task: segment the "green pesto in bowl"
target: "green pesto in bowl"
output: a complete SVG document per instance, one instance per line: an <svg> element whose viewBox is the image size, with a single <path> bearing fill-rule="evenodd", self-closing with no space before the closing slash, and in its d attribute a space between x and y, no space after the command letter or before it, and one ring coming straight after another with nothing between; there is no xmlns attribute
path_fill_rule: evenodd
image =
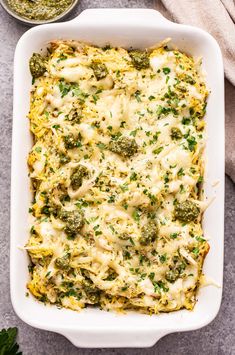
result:
<svg viewBox="0 0 235 355"><path fill-rule="evenodd" d="M17 14L23 18L33 20L49 20L54 18L58 16L64 12L73 4L75 0L6 0L8 6Z"/></svg>

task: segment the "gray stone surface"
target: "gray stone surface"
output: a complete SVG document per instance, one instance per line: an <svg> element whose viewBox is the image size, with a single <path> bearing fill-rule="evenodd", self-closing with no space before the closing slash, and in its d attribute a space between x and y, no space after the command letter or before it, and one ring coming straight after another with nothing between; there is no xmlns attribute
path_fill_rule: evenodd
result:
<svg viewBox="0 0 235 355"><path fill-rule="evenodd" d="M234 244L235 232L235 187L230 179L226 178L225 237L225 258L224 289L222 305L218 316L211 324L200 330L184 333L172 334L163 338L153 347L149 349L77 349L62 336L33 328L23 323L15 314L12 308L9 291L9 215L10 193L10 169L11 135L12 105L12 69L14 48L19 38L27 28L23 25L16 22L0 9L0 115L1 122L0 131L0 226L0 327L19 326L19 342L24 355L72 355L79 354L90 355L94 354L115 355L127 354L132 355L148 354L177 355L185 354L198 355L230 355L235 354L235 340L234 295L235 291L234 282L234 262L235 248ZM153 0L92 0L88 1L82 0L77 8L77 12L89 7L153 7Z"/></svg>

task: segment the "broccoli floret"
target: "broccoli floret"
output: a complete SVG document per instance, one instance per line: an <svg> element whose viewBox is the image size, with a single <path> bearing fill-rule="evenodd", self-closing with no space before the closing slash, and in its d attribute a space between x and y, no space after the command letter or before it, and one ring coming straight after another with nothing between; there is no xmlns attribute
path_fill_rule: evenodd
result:
<svg viewBox="0 0 235 355"><path fill-rule="evenodd" d="M37 78L43 75L46 71L46 67L45 63L46 63L45 59L39 54L34 52L30 59L29 64L30 71L33 78Z"/></svg>
<svg viewBox="0 0 235 355"><path fill-rule="evenodd" d="M181 130L180 129L176 127L172 127L171 132L171 137L174 141L174 139L177 140L181 139L183 135L182 134Z"/></svg>
<svg viewBox="0 0 235 355"><path fill-rule="evenodd" d="M158 225L156 221L151 220L151 221L142 227L141 232L141 236L139 240L140 244L144 246L146 246L150 244L156 240L157 239L159 230Z"/></svg>
<svg viewBox="0 0 235 355"><path fill-rule="evenodd" d="M93 61L91 64L91 69L92 67L95 76L97 80L100 80L106 77L108 73L108 71L106 65L98 61Z"/></svg>
<svg viewBox="0 0 235 355"><path fill-rule="evenodd" d="M134 50L133 50L129 52L129 54L131 58L133 66L138 70L145 69L149 68L150 65L148 53L144 51Z"/></svg>
<svg viewBox="0 0 235 355"><path fill-rule="evenodd" d="M87 168L85 166L81 165L79 165L76 169L71 176L71 185L73 190L77 190L82 184L83 178L88 176L89 172Z"/></svg>
<svg viewBox="0 0 235 355"><path fill-rule="evenodd" d="M124 157L130 157L136 153L138 149L138 146L135 140L135 139L123 136L121 137L120 137L116 140L111 141L109 144L109 150L120 155Z"/></svg>
<svg viewBox="0 0 235 355"><path fill-rule="evenodd" d="M72 211L68 211L62 210L59 215L59 218L66 223L65 224L64 230L70 240L75 238L77 233L80 231L84 224L84 218L83 214L79 211L76 210Z"/></svg>
<svg viewBox="0 0 235 355"><path fill-rule="evenodd" d="M198 217L200 213L200 209L194 202L190 201L185 201L181 203L177 203L175 206L175 210L174 212L175 218L185 223L187 223L193 221Z"/></svg>

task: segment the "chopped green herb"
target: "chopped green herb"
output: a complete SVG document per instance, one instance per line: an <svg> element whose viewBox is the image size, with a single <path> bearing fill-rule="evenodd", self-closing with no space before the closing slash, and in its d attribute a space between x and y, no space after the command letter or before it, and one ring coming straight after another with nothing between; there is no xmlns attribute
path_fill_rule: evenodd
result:
<svg viewBox="0 0 235 355"><path fill-rule="evenodd" d="M198 236L197 235L196 240L200 242L204 242L207 240L203 238L204 237Z"/></svg>
<svg viewBox="0 0 235 355"><path fill-rule="evenodd" d="M182 121L181 121L183 125L190 125L191 123L191 119L187 117L183 117Z"/></svg>
<svg viewBox="0 0 235 355"><path fill-rule="evenodd" d="M130 181L136 181L138 177L137 173L135 172L133 172L130 177Z"/></svg>
<svg viewBox="0 0 235 355"><path fill-rule="evenodd" d="M160 154L164 148L165 147L160 146L162 147L156 148L158 149L153 150L153 154Z"/></svg>
<svg viewBox="0 0 235 355"><path fill-rule="evenodd" d="M135 209L132 214L133 219L138 222L139 220L140 222L140 211L137 209Z"/></svg>
<svg viewBox="0 0 235 355"><path fill-rule="evenodd" d="M181 167L177 173L177 176L184 176L185 175L183 167L182 169Z"/></svg>
<svg viewBox="0 0 235 355"><path fill-rule="evenodd" d="M162 281L157 281L159 282L154 281L153 283L154 289L155 294L156 292L161 293L162 291L164 292L168 292L169 290Z"/></svg>
<svg viewBox="0 0 235 355"><path fill-rule="evenodd" d="M130 136L131 136L135 137L137 133L138 129L134 129L136 130L130 132Z"/></svg>
<svg viewBox="0 0 235 355"><path fill-rule="evenodd" d="M170 236L171 239L176 239L179 235L179 233L171 233Z"/></svg>
<svg viewBox="0 0 235 355"><path fill-rule="evenodd" d="M159 259L162 264L166 262L167 258L166 254L162 254L164 255L160 255L159 258Z"/></svg>
<svg viewBox="0 0 235 355"><path fill-rule="evenodd" d="M203 176L200 176L198 179L198 183L202 183L203 181Z"/></svg>
<svg viewBox="0 0 235 355"><path fill-rule="evenodd" d="M62 53L61 53L58 59L57 60L58 64L60 61L66 60L68 57Z"/></svg>
<svg viewBox="0 0 235 355"><path fill-rule="evenodd" d="M106 147L106 145L105 144L100 142L101 143L97 143L96 145L100 150L104 150Z"/></svg>
<svg viewBox="0 0 235 355"><path fill-rule="evenodd" d="M66 84L64 80L60 80L59 84L59 88L61 95L62 98L68 94L71 89L71 85L67 83Z"/></svg>
<svg viewBox="0 0 235 355"><path fill-rule="evenodd" d="M92 95L93 100L95 104L96 104L99 98L99 96L94 94L95 95Z"/></svg>
<svg viewBox="0 0 235 355"><path fill-rule="evenodd" d="M60 125L56 124L52 126L52 128L57 129L61 128L60 127Z"/></svg>
<svg viewBox="0 0 235 355"><path fill-rule="evenodd" d="M41 153L42 149L42 148L38 146L38 147L35 148L35 150L37 153Z"/></svg>
<svg viewBox="0 0 235 355"><path fill-rule="evenodd" d="M171 70L169 69L171 68L166 67L165 66L162 70L165 75L169 74Z"/></svg>
<svg viewBox="0 0 235 355"><path fill-rule="evenodd" d="M151 281L153 281L155 276L155 273L153 272L151 272L148 276Z"/></svg>
<svg viewBox="0 0 235 355"><path fill-rule="evenodd" d="M126 211L128 208L128 204L126 202L124 205L123 203L123 207Z"/></svg>
<svg viewBox="0 0 235 355"><path fill-rule="evenodd" d="M121 190L124 192L128 190L128 184L126 183L122 184L124 185L120 185Z"/></svg>
<svg viewBox="0 0 235 355"><path fill-rule="evenodd" d="M114 195L112 195L110 196L109 197L107 202L109 203L111 203L115 202L115 200L116 196Z"/></svg>
<svg viewBox="0 0 235 355"><path fill-rule="evenodd" d="M135 99L136 97L137 102L141 102L142 101L140 96L141 94L141 93L138 89L134 94Z"/></svg>
<svg viewBox="0 0 235 355"><path fill-rule="evenodd" d="M195 247L192 251L193 254L197 257L199 255L199 251L200 252L198 247Z"/></svg>
<svg viewBox="0 0 235 355"><path fill-rule="evenodd" d="M192 136L190 137L188 137L187 140L188 144L188 148L190 151L194 151L197 144L196 138Z"/></svg>

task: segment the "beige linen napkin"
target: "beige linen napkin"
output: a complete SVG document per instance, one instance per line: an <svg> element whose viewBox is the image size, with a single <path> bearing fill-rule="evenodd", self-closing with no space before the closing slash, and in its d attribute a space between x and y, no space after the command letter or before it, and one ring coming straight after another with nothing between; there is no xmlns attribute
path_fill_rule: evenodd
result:
<svg viewBox="0 0 235 355"><path fill-rule="evenodd" d="M226 172L233 180L235 183L235 23L235 5L234 0L155 0L155 8L161 12L167 18L176 22L193 25L204 29L217 39L223 54L226 80L225 81L226 105Z"/></svg>

